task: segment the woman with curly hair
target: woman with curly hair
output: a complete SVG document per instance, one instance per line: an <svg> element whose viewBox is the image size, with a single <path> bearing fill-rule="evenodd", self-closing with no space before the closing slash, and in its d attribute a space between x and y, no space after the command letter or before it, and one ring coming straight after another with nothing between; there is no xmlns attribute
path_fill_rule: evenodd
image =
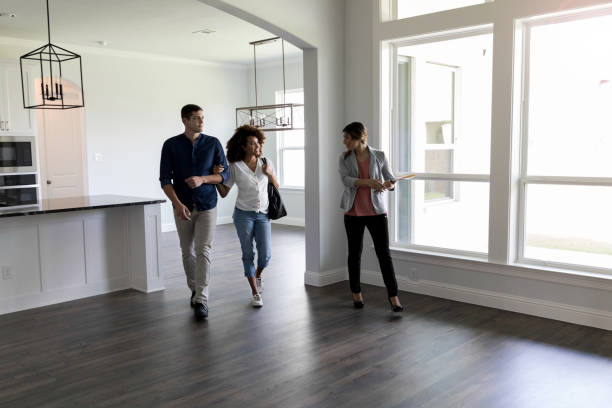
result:
<svg viewBox="0 0 612 408"><path fill-rule="evenodd" d="M235 228L241 245L244 274L248 281L252 292L252 298L251 303L253 307L263 307L263 302L261 294L263 288L262 275L264 268L268 265L271 255L271 225L267 214L268 206L268 182L273 183L277 189L280 185L275 177L273 164L270 160L261 159L262 149L265 139L263 132L254 126L245 125L238 128L227 144L227 157L229 164L230 175L225 183L216 185L219 192L223 198L227 195L234 184L238 187L238 193L233 216ZM255 268L254 259L253 240L257 249L257 268ZM214 166L213 172L219 174L224 170L223 166Z"/></svg>

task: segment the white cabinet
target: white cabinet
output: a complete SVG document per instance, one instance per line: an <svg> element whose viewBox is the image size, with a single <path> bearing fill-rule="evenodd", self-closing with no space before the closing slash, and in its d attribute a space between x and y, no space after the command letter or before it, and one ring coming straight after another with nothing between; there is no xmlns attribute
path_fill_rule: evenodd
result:
<svg viewBox="0 0 612 408"><path fill-rule="evenodd" d="M24 108L24 97L29 105L32 96L33 77L31 70L24 71L24 83L26 88L22 94L22 88L20 68L18 63L4 63L0 65L0 135L34 135L35 114L34 110Z"/></svg>

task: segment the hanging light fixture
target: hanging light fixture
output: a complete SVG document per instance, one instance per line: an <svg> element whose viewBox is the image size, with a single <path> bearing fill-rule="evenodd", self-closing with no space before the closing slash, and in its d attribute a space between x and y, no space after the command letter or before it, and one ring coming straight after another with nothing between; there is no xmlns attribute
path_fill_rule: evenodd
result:
<svg viewBox="0 0 612 408"><path fill-rule="evenodd" d="M304 104L286 103L285 66L284 40L280 36L248 43L253 46L254 76L255 100L255 106L241 107L236 109L236 127L247 124L258 127L261 131L282 131L303 129L303 127L296 127L296 119L299 110L303 114ZM258 100L256 47L262 45L278 41L281 40L282 54L282 80L283 86L282 103L273 105L259 105Z"/></svg>
<svg viewBox="0 0 612 408"><path fill-rule="evenodd" d="M25 109L68 109L84 107L84 99L81 56L51 43L50 36L49 0L46 0L47 14L48 43L24 55L20 59L23 104ZM26 93L30 94L30 86L24 74L24 62L28 65L28 60L37 62L37 66L40 70L40 101L37 97L32 101L26 97ZM69 97L65 99L64 88L64 76L67 72L74 73L80 81L79 95L73 96L71 91Z"/></svg>

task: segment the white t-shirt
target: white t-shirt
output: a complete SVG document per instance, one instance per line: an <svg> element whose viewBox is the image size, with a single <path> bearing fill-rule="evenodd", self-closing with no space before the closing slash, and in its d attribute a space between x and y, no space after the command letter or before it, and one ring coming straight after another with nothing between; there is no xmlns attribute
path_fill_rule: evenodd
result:
<svg viewBox="0 0 612 408"><path fill-rule="evenodd" d="M236 207L244 211L254 211L262 213L267 213L268 207L268 190L267 188L269 180L267 176L262 170L263 163L260 157L257 161L257 166L254 173L242 160L229 164L230 174L224 185L231 188L235 184L238 188L238 194L236 202ZM274 166L272 162L266 158L267 164L274 173Z"/></svg>

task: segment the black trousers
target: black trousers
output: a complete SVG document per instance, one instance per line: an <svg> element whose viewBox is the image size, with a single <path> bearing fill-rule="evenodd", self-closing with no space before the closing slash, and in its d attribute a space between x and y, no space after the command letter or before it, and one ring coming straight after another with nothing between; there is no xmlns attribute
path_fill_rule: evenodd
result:
<svg viewBox="0 0 612 408"><path fill-rule="evenodd" d="M360 268L364 231L367 226L373 241L383 278L389 297L393 297L398 295L398 288L389 248L388 222L386 214L372 216L354 216L344 215L344 221L348 242L348 262L349 280L350 288L353 293L360 293Z"/></svg>

